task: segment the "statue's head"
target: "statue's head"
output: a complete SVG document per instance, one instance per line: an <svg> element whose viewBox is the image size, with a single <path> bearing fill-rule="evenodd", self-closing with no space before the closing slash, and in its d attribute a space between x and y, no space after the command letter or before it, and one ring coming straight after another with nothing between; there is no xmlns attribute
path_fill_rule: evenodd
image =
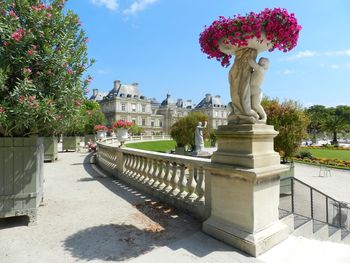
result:
<svg viewBox="0 0 350 263"><path fill-rule="evenodd" d="M264 57L261 57L259 60L258 64L264 68L265 70L268 69L269 65L269 59Z"/></svg>
<svg viewBox="0 0 350 263"><path fill-rule="evenodd" d="M198 122L198 126L202 126L202 122Z"/></svg>

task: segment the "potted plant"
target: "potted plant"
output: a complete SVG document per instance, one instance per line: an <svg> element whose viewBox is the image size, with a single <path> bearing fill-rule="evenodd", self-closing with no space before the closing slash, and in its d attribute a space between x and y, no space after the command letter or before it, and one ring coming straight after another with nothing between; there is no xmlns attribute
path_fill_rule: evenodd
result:
<svg viewBox="0 0 350 263"><path fill-rule="evenodd" d="M106 138L107 134L107 132L110 130L104 125L96 125L94 126L94 130L96 133L96 137L98 141L99 139L99 141L105 138Z"/></svg>
<svg viewBox="0 0 350 263"><path fill-rule="evenodd" d="M83 73L90 63L87 58L86 47L86 38L80 26L78 17L70 11L63 12L63 1L59 0L47 1L16 0L0 1L1 14L0 19L1 28L0 36L0 178L2 178L0 190L0 217L8 217L20 215L29 215L29 223L33 225L36 221L37 208L43 196L43 165L44 153L42 136L52 136L61 132L65 124L70 122L81 106L76 103L82 99L86 83L81 78Z"/></svg>
<svg viewBox="0 0 350 263"><path fill-rule="evenodd" d="M84 119L81 111L79 111L69 124L65 127L63 135L62 147L62 151L79 151L81 139L82 136L84 136Z"/></svg>
<svg viewBox="0 0 350 263"><path fill-rule="evenodd" d="M133 122L129 122L121 119L121 120L116 121L113 125L113 128L116 129L117 133L117 137L118 139L121 143L122 145L128 138L128 130L134 125Z"/></svg>
<svg viewBox="0 0 350 263"><path fill-rule="evenodd" d="M267 8L259 13L250 12L244 16L238 15L233 18L229 18L221 17L215 21L201 33L199 41L201 46L201 50L210 58L214 58L221 62L222 66L229 66L231 57L235 55L234 64L229 72L231 103L233 109L228 118L229 124L245 124L266 123L266 114L263 109L260 102L261 92L260 87L264 76L264 72L268 69L269 61L267 58L261 58L256 62L258 53L268 50L271 51L278 49L286 52L291 50L296 46L301 28L298 24L294 14L290 14L284 9L279 8L269 9Z"/></svg>

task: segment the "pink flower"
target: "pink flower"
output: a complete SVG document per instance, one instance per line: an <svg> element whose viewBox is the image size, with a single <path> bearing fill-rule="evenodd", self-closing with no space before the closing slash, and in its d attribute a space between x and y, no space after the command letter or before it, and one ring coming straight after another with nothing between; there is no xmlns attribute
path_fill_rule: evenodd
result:
<svg viewBox="0 0 350 263"><path fill-rule="evenodd" d="M24 31L23 29L18 29L18 30L11 34L12 39L13 39L18 42L22 39Z"/></svg>
<svg viewBox="0 0 350 263"><path fill-rule="evenodd" d="M6 41L4 41L3 44L4 46L8 46L10 44Z"/></svg>
<svg viewBox="0 0 350 263"><path fill-rule="evenodd" d="M29 74L33 72L32 71L30 68L24 68L23 71L25 74Z"/></svg>
<svg viewBox="0 0 350 263"><path fill-rule="evenodd" d="M0 113L4 113L5 111L5 110L1 105L0 107Z"/></svg>
<svg viewBox="0 0 350 263"><path fill-rule="evenodd" d="M48 13L46 14L47 18L49 18L50 19L52 15L50 14L52 13Z"/></svg>
<svg viewBox="0 0 350 263"><path fill-rule="evenodd" d="M68 68L67 71L68 74L71 75L74 73L72 69L70 68Z"/></svg>
<svg viewBox="0 0 350 263"><path fill-rule="evenodd" d="M87 43L89 42L89 38L85 37L87 38L84 38L84 42Z"/></svg>
<svg viewBox="0 0 350 263"><path fill-rule="evenodd" d="M34 54L34 50L28 50L27 53L30 57L31 56Z"/></svg>
<svg viewBox="0 0 350 263"><path fill-rule="evenodd" d="M10 16L14 18L18 18L18 17L14 11L12 9L9 13Z"/></svg>

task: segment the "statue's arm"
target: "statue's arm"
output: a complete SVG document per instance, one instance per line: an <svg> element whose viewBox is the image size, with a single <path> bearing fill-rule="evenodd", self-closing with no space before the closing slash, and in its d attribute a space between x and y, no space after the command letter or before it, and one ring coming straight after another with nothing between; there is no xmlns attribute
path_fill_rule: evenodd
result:
<svg viewBox="0 0 350 263"><path fill-rule="evenodd" d="M260 70L260 65L253 60L254 59L250 59L249 58L248 63L253 69L257 71Z"/></svg>
<svg viewBox="0 0 350 263"><path fill-rule="evenodd" d="M203 129L204 128L208 127L207 126L207 121L205 121Z"/></svg>

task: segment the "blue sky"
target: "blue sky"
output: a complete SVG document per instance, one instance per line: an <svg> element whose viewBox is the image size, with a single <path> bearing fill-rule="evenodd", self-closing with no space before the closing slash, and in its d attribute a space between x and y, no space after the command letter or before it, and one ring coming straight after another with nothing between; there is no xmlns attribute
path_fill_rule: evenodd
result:
<svg viewBox="0 0 350 263"><path fill-rule="evenodd" d="M89 71L93 78L90 89L96 88L107 93L113 86L113 81L119 79L123 83L139 82L141 93L148 97L154 97L161 101L169 91L173 98L192 99L196 104L208 93L221 95L225 103L229 102L229 88L227 78L229 68L223 68L218 61L208 59L200 50L198 39L204 25L209 25L220 16L227 17L252 11L259 12L265 8L282 7L295 14L302 29L297 47L288 53L284 53L277 50L259 54L270 59L270 68L266 74L262 89L264 94L270 97L286 98L296 100L305 106L316 104L331 106L342 104L350 105L350 36L349 32L350 18L349 13L350 1L344 0L320 1L311 0L279 1L187 0L69 0L66 7L79 15L89 39L88 48L89 56L97 61Z"/></svg>

